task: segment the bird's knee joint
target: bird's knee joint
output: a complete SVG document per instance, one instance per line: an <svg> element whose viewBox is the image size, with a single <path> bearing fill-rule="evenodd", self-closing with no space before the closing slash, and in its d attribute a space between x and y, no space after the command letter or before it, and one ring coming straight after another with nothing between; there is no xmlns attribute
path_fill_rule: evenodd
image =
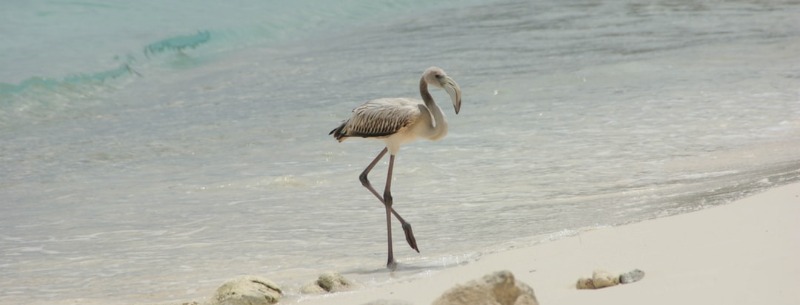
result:
<svg viewBox="0 0 800 305"><path fill-rule="evenodd" d="M369 185L369 182L367 178L367 174L365 173L361 173L363 174L359 175L359 180L364 187L365 185L365 187Z"/></svg>
<svg viewBox="0 0 800 305"><path fill-rule="evenodd" d="M391 206L393 202L392 196L389 192L385 192L384 195L384 201L387 206L391 207Z"/></svg>

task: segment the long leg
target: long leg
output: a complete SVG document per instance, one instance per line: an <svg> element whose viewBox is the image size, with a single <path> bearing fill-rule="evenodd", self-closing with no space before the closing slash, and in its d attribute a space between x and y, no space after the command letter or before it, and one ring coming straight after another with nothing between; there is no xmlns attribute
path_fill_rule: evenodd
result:
<svg viewBox="0 0 800 305"><path fill-rule="evenodd" d="M368 166L364 171L360 174L359 179L364 187L365 187L382 203L386 205L384 198L373 188L367 177L369 173L384 155L388 152L388 148L384 148ZM411 225L407 222L390 206L391 213L400 221L405 234L406 239L410 247L419 253L419 251L413 232ZM394 163L391 159L389 163Z"/></svg>
<svg viewBox="0 0 800 305"><path fill-rule="evenodd" d="M385 187L383 200L385 205L395 216L401 223L403 229L405 234L406 240L410 247L419 253L418 247L410 224L403 219L392 207L393 203L393 199L391 195L391 181L393 170L393 166L395 158L395 155L390 155L390 160L387 175L387 179Z"/></svg>
<svg viewBox="0 0 800 305"><path fill-rule="evenodd" d="M393 257L392 241L391 224L391 214L393 201L390 190L391 186L391 179L395 155L390 155L390 160L387 174L385 187L384 194L383 198L386 211L386 217L388 237L388 251L387 268L394 270L396 267L396 263Z"/></svg>

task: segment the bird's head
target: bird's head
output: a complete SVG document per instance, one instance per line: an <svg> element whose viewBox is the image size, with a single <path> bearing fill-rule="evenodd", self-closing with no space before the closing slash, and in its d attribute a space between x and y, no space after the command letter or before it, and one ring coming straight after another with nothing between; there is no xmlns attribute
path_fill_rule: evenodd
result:
<svg viewBox="0 0 800 305"><path fill-rule="evenodd" d="M423 74L423 78L428 85L443 89L450 95L456 114L459 114L461 103L461 91L459 85L440 68L434 66L427 69Z"/></svg>

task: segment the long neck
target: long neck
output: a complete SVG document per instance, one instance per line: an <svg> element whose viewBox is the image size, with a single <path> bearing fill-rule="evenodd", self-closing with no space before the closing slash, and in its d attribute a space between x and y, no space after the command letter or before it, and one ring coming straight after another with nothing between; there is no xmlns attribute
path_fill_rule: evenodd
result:
<svg viewBox="0 0 800 305"><path fill-rule="evenodd" d="M443 137L447 134L447 122L440 108L434 101L433 98L429 92L427 83L424 78L421 78L420 83L420 93L426 107L431 114L432 118L431 126L429 128L427 137L432 140L437 140Z"/></svg>

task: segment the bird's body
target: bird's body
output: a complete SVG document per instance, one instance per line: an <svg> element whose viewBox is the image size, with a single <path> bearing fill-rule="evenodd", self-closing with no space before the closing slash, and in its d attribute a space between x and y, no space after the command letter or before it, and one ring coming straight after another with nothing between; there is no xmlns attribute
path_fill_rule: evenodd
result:
<svg viewBox="0 0 800 305"><path fill-rule="evenodd" d="M350 137L378 138L384 141L391 154L396 155L401 145L411 142L419 138L424 138L430 140L439 140L447 134L447 123L440 108L435 104L428 106L422 100L407 98L383 98L369 101L354 109L351 118L344 122L333 133L335 138L340 142Z"/></svg>
<svg viewBox="0 0 800 305"><path fill-rule="evenodd" d="M435 67L431 67L424 72L420 80L419 88L422 100L407 98L382 98L369 101L354 109L350 118L346 120L330 132L340 143L350 137L357 137L379 139L383 140L386 146L361 174L359 178L362 184L382 202L386 208L388 239L388 258L387 267L394 269L396 264L393 258L391 232L391 217L392 213L401 222L407 241L412 248L419 252L410 224L403 219L392 207L393 202L390 191L392 171L395 157L402 145L420 138L431 140L439 140L447 134L448 128L446 118L428 91L428 85L444 89L450 95L457 115L460 109L461 99L461 91L456 82L446 75L442 69ZM383 197L374 189L367 178L368 174L388 150L390 158L386 184Z"/></svg>

